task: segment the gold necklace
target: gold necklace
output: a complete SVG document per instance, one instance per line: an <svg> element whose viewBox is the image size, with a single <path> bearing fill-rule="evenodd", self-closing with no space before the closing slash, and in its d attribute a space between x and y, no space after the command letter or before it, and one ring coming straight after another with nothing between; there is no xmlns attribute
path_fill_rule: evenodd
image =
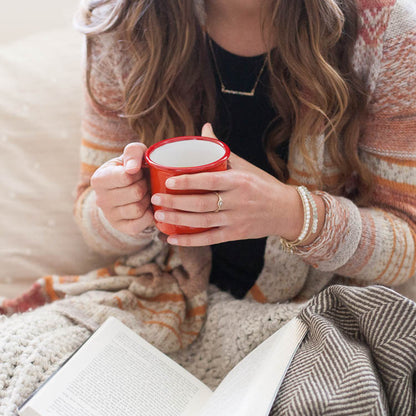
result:
<svg viewBox="0 0 416 416"><path fill-rule="evenodd" d="M253 87L250 91L242 91L227 89L223 82L219 68L214 51L212 41L208 35L208 40L210 48L213 58L216 71L220 82L221 88L221 92L225 94L229 94L236 95L254 97L257 86L263 73L267 62L266 57L265 58L262 66L259 72Z"/></svg>

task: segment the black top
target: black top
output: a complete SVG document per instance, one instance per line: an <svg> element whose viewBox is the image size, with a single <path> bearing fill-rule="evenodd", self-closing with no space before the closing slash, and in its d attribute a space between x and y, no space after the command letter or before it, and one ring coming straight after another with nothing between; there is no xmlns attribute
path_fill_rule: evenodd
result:
<svg viewBox="0 0 416 416"><path fill-rule="evenodd" d="M221 86L212 56L211 59L215 74L217 93L217 112L213 127L217 137L226 143L234 153L267 172L273 175L273 170L269 164L263 144L263 137L276 117L276 113L271 104L268 92L268 76L266 68L263 72L253 97L221 93ZM212 246L213 261L210 281L218 287L231 293L238 298L242 298L255 282L264 265L264 254L266 242L266 238L242 240L223 243ZM223 83L226 88L239 91L250 91L253 87L264 62L265 55L250 57L243 57L230 53L212 41L213 49ZM278 150L282 158L287 161L287 145Z"/></svg>

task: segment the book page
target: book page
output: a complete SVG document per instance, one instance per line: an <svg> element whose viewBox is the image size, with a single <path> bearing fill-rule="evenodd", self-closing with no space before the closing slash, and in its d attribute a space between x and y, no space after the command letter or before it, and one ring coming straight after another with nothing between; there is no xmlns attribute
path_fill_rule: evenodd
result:
<svg viewBox="0 0 416 416"><path fill-rule="evenodd" d="M269 413L281 384L292 359L297 349L307 332L307 325L295 317L262 343L241 361L223 380L209 400L200 416L267 416Z"/></svg>
<svg viewBox="0 0 416 416"><path fill-rule="evenodd" d="M133 416L141 415L154 416L190 416L196 414L196 409L201 407L212 393L210 389L180 366L132 331L115 318L109 318L80 349L39 391L20 411L21 416L37 415L44 416Z"/></svg>

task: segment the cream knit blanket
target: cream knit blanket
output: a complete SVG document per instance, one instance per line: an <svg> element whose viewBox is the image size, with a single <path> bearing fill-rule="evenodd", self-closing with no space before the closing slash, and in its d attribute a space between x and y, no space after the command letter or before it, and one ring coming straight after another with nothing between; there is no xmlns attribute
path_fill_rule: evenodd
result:
<svg viewBox="0 0 416 416"><path fill-rule="evenodd" d="M298 313L304 305L299 303L271 304L262 304L252 300L236 300L230 295L207 285L210 268L210 251L202 248L174 250L156 241L137 255L121 259L112 267L95 271L83 276L47 276L39 280L28 293L13 301L2 301L2 311L11 317L0 316L0 416L14 415L18 406L82 343L110 316L115 316L158 348L168 354L211 388L216 387L228 371L261 342ZM24 313L15 313L20 310L28 310ZM53 303L38 307L45 302Z"/></svg>

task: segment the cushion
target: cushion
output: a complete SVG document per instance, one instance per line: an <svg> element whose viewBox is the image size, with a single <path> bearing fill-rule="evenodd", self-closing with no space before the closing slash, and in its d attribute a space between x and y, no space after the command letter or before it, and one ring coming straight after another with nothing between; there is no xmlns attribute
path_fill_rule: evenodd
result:
<svg viewBox="0 0 416 416"><path fill-rule="evenodd" d="M82 104L82 73L81 64L82 36L72 29L66 29L36 34L0 47L0 196L0 296L13 296L25 289L38 277L47 274L79 274L104 265L113 260L94 253L87 248L73 219L72 211L79 166L80 123Z"/></svg>

